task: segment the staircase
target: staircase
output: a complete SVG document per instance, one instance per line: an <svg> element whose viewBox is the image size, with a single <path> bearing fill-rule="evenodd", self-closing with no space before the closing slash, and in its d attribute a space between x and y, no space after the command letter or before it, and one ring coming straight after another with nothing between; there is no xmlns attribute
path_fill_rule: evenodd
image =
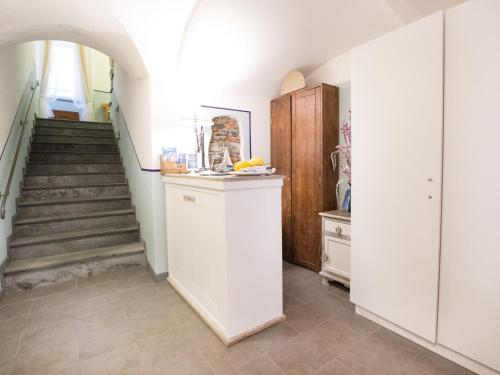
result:
<svg viewBox="0 0 500 375"><path fill-rule="evenodd" d="M36 123L20 197L17 201L17 213L13 221L13 233L9 241L9 263L4 274L7 287L11 289L27 289L86 276L112 269L130 267L145 264L145 246L140 237L139 230L116 140L110 124L102 123L38 119Z"/></svg>

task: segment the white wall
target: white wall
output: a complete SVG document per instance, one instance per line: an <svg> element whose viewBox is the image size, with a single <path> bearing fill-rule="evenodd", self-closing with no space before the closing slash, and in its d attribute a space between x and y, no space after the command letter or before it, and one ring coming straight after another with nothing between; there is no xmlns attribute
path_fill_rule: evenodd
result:
<svg viewBox="0 0 500 375"><path fill-rule="evenodd" d="M348 117L351 106L351 89L350 52L347 52L328 61L317 69L306 78L306 85L311 86L321 83L325 83L337 86L339 87L339 121L341 125ZM338 206L341 207L345 192L349 187L347 184L343 183L339 187L339 191ZM340 135L339 140L341 144L345 143L342 135ZM344 178L344 174L340 170L340 178Z"/></svg>
<svg viewBox="0 0 500 375"><path fill-rule="evenodd" d="M0 160L0 193L4 193L9 174L11 169L13 158L21 132L19 121L24 120L32 93L30 88L36 77L37 71L36 64L39 59L39 48L35 41L14 46L0 51L0 150L5 150ZM6 219L0 219L0 265L7 259L7 239L12 231L12 217L15 213L15 200L19 195L19 182L22 180L25 156L27 155L29 138L32 124L38 101L35 97L29 114L22 145L12 182L6 206Z"/></svg>
<svg viewBox="0 0 500 375"><path fill-rule="evenodd" d="M110 57L97 50L90 48L90 53L92 76L92 86L93 90L105 91L109 92L111 88L110 69Z"/></svg>

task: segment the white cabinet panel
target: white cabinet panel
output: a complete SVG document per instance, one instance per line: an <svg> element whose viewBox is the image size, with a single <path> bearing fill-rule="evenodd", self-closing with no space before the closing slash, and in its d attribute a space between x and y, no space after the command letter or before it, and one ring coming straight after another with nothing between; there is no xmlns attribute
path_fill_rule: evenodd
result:
<svg viewBox="0 0 500 375"><path fill-rule="evenodd" d="M354 49L351 56L352 94L353 152L351 290L351 300L365 309L430 341L435 341L438 291L441 191L443 88L443 13L438 13Z"/></svg>
<svg viewBox="0 0 500 375"><path fill-rule="evenodd" d="M496 0L474 0L453 8L446 13L445 126L444 159L442 249L439 308L438 342L464 355L500 371L500 235L498 214L500 210L500 72L500 2Z"/></svg>

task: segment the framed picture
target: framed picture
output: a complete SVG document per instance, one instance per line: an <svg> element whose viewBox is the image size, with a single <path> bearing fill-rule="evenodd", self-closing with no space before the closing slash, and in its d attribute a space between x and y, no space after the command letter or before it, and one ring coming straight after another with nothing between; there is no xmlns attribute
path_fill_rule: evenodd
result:
<svg viewBox="0 0 500 375"><path fill-rule="evenodd" d="M212 126L205 127L205 151L208 156L208 167L210 167L210 163L216 163L221 159L224 152L228 152L233 163L239 160L248 160L252 157L251 140L251 112L246 110L226 108L206 105L201 106L213 121Z"/></svg>

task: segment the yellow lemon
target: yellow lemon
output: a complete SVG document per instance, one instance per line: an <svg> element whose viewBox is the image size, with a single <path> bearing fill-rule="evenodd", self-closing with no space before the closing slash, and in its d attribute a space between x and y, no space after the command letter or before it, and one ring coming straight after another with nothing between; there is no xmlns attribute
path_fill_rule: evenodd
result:
<svg viewBox="0 0 500 375"><path fill-rule="evenodd" d="M249 162L245 161L240 161L234 164L234 170L236 171L240 171L240 170L251 166Z"/></svg>
<svg viewBox="0 0 500 375"><path fill-rule="evenodd" d="M264 160L260 157L254 157L247 162L252 166L263 166L265 164Z"/></svg>

